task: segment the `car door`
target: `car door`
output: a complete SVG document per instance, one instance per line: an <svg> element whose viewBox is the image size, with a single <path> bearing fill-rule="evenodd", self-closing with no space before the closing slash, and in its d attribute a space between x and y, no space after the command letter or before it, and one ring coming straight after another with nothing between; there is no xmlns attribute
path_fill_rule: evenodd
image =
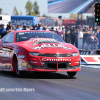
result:
<svg viewBox="0 0 100 100"><path fill-rule="evenodd" d="M10 55L13 50L13 48L12 44L14 41L14 33L10 32L12 33L6 34L8 35L4 38L6 39L2 39L2 45L1 49L2 53L1 56L1 60L3 68L3 70L7 71L5 70L10 71L12 70L12 63Z"/></svg>

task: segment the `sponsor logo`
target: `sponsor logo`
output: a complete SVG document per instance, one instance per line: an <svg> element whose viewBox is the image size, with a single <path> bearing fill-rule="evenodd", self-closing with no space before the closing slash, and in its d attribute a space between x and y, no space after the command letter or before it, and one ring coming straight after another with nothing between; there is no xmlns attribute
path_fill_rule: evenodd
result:
<svg viewBox="0 0 100 100"><path fill-rule="evenodd" d="M32 64L37 63L39 62L30 61Z"/></svg>
<svg viewBox="0 0 100 100"><path fill-rule="evenodd" d="M18 55L18 57L19 59L24 58L25 58L25 55Z"/></svg>
<svg viewBox="0 0 100 100"><path fill-rule="evenodd" d="M0 71L12 71L13 69L14 68L10 65L12 64L0 64Z"/></svg>
<svg viewBox="0 0 100 100"><path fill-rule="evenodd" d="M38 40L33 44L31 45L37 45L41 43L60 43L56 40L52 39L40 39L42 40Z"/></svg>
<svg viewBox="0 0 100 100"><path fill-rule="evenodd" d="M61 59L57 58L59 59L47 58L42 58L42 61L71 61L71 59Z"/></svg>
<svg viewBox="0 0 100 100"><path fill-rule="evenodd" d="M9 58L1 58L1 60L9 60Z"/></svg>
<svg viewBox="0 0 100 100"><path fill-rule="evenodd" d="M27 66L27 63L22 63L22 66Z"/></svg>
<svg viewBox="0 0 100 100"><path fill-rule="evenodd" d="M19 49L15 49L15 53L18 53L19 51Z"/></svg>
<svg viewBox="0 0 100 100"><path fill-rule="evenodd" d="M57 44L43 44L40 46L34 47L31 49L39 49L52 48L61 48L65 49L72 50L72 48L68 47L63 46L65 45Z"/></svg>
<svg viewBox="0 0 100 100"><path fill-rule="evenodd" d="M13 25L16 26L18 22L22 27L24 24L31 26L32 26L32 22L34 21L30 20L26 19L28 20L21 20L23 19L16 20L18 19L14 20L13 19L11 20ZM37 18L37 22L38 24L38 20Z"/></svg>

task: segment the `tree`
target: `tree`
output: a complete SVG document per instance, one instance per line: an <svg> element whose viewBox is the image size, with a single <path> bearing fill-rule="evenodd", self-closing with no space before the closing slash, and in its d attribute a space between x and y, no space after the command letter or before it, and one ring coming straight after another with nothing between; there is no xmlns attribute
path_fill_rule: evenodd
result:
<svg viewBox="0 0 100 100"><path fill-rule="evenodd" d="M18 11L16 7L17 6L14 6L13 13L13 15L19 15Z"/></svg>
<svg viewBox="0 0 100 100"><path fill-rule="evenodd" d="M2 8L0 8L0 15L2 12Z"/></svg>
<svg viewBox="0 0 100 100"><path fill-rule="evenodd" d="M20 11L20 15L23 15L23 13L24 12Z"/></svg>
<svg viewBox="0 0 100 100"><path fill-rule="evenodd" d="M32 16L36 16L36 15L32 10L31 14Z"/></svg>
<svg viewBox="0 0 100 100"><path fill-rule="evenodd" d="M37 2L36 0L33 4L33 11L37 16L41 16L40 15L39 7Z"/></svg>
<svg viewBox="0 0 100 100"><path fill-rule="evenodd" d="M43 17L47 17L45 13L41 16Z"/></svg>
<svg viewBox="0 0 100 100"><path fill-rule="evenodd" d="M31 1L27 1L25 8L26 8L26 14L28 15L32 15L32 6L33 8L32 3Z"/></svg>

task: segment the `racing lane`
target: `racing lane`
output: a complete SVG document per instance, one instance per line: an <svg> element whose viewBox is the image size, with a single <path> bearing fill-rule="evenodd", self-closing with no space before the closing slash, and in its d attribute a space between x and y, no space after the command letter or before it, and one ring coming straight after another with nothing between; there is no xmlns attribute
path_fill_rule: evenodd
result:
<svg viewBox="0 0 100 100"><path fill-rule="evenodd" d="M81 5L87 1L89 0L68 0L66 1L65 1L51 5L48 6L48 13L69 13Z"/></svg>
<svg viewBox="0 0 100 100"><path fill-rule="evenodd" d="M26 73L29 75L25 75L25 77L20 78L15 75L17 74L6 72L0 72L0 88L33 88L36 90L33 92L0 92L0 100L100 100L100 69L95 69L82 67L82 71L77 73L76 77L72 78L69 78L66 73L67 72L57 73Z"/></svg>

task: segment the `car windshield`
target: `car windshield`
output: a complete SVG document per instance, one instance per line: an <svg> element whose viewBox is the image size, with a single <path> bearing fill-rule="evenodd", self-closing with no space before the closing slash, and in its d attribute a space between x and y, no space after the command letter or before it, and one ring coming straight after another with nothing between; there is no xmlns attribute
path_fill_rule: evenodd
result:
<svg viewBox="0 0 100 100"><path fill-rule="evenodd" d="M57 34L52 32L53 33L49 32L20 32L16 33L16 42L26 41L30 39L31 38L51 38L61 42L64 42L62 38Z"/></svg>

